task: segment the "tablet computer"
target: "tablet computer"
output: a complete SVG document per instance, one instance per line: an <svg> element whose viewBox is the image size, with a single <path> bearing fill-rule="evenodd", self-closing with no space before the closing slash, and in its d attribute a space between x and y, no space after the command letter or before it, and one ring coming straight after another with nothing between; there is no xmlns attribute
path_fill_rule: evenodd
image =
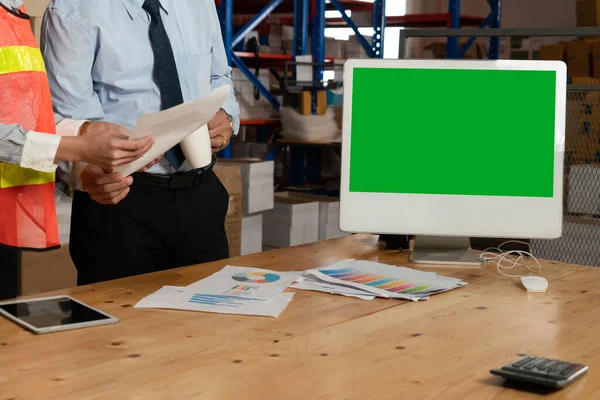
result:
<svg viewBox="0 0 600 400"><path fill-rule="evenodd" d="M63 296L50 297L0 302L0 314L34 333L39 334L69 330L116 323L120 321L117 318L91 307L68 296Z"/></svg>

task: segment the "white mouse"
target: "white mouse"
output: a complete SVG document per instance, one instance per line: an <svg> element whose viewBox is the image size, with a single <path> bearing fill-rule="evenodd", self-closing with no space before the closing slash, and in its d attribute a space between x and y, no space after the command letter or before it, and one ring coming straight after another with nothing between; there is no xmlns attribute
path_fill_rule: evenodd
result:
<svg viewBox="0 0 600 400"><path fill-rule="evenodd" d="M545 292L548 287L548 282L545 278L538 276L523 276L520 278L523 285L528 292Z"/></svg>

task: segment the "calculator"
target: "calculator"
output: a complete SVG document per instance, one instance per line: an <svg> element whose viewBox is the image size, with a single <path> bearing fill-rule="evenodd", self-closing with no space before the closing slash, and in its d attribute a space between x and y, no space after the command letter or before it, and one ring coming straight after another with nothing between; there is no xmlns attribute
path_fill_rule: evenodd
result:
<svg viewBox="0 0 600 400"><path fill-rule="evenodd" d="M508 380L518 381L560 389L567 386L587 372L588 367L581 364L532 356L524 356L515 362L498 369L489 371L493 374L501 376Z"/></svg>

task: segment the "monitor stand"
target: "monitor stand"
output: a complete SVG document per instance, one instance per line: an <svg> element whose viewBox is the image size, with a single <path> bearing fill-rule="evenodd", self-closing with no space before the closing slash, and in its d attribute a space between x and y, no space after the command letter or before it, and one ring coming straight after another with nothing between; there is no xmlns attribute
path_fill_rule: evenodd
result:
<svg viewBox="0 0 600 400"><path fill-rule="evenodd" d="M479 254L471 249L469 238L457 237L441 237L417 236L414 243L414 247L410 256L409 261L416 264L431 264L480 266L484 263L479 259Z"/></svg>

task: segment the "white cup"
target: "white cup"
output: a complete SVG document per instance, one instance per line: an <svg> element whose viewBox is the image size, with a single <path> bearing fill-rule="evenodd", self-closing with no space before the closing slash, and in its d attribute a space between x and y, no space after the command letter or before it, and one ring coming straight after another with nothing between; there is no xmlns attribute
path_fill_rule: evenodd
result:
<svg viewBox="0 0 600 400"><path fill-rule="evenodd" d="M209 165L212 161L212 156L211 145L208 127L204 125L181 142L182 150L188 162L193 169L201 168Z"/></svg>

